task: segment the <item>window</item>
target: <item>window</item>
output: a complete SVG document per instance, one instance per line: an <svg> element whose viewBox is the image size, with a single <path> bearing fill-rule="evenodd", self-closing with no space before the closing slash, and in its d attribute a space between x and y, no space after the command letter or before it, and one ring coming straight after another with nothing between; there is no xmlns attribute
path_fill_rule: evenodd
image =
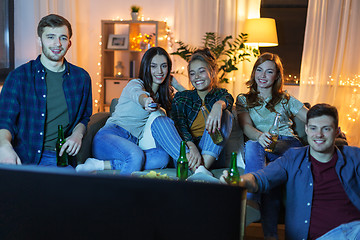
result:
<svg viewBox="0 0 360 240"><path fill-rule="evenodd" d="M0 0L0 84L4 82L6 77L10 71L14 69L14 0Z"/></svg>
<svg viewBox="0 0 360 240"><path fill-rule="evenodd" d="M260 48L261 53L270 52L278 54L282 60L284 66L285 84L298 85L300 81L299 80L304 37L306 22L308 0L262 0L260 12L261 17L274 18L276 22L279 45L276 47Z"/></svg>

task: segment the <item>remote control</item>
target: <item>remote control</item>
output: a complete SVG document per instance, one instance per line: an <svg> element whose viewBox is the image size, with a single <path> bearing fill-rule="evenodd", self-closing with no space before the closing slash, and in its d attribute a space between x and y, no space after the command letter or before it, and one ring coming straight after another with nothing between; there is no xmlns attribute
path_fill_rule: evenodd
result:
<svg viewBox="0 0 360 240"><path fill-rule="evenodd" d="M157 103L153 102L154 103L150 103L148 106L152 108L155 108L159 105Z"/></svg>

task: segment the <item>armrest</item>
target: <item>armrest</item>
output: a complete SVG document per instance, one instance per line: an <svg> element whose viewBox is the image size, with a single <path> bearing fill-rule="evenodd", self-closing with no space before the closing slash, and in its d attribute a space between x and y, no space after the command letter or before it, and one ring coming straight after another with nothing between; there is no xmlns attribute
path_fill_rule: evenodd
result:
<svg viewBox="0 0 360 240"><path fill-rule="evenodd" d="M296 117L293 117L293 125L292 127L295 133L299 138L303 145L307 145L307 136L305 132L305 123L301 121L301 120Z"/></svg>
<svg viewBox="0 0 360 240"><path fill-rule="evenodd" d="M108 112L100 112L91 116L87 128L87 130L83 138L81 148L79 152L76 156L76 160L77 164L81 164L84 163L87 158L92 157L92 142L93 138L100 128L102 128L106 122L110 115L110 113Z"/></svg>

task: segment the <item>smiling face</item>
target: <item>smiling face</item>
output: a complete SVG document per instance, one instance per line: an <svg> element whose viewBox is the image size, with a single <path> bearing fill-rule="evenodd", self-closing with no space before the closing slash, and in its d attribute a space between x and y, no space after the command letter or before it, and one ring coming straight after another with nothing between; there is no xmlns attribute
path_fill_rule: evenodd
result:
<svg viewBox="0 0 360 240"><path fill-rule="evenodd" d="M41 39L39 36L40 45L42 49L42 60L54 62L63 62L64 57L71 45L71 41L70 41L68 28L66 26L62 26L60 27L54 27L56 28L49 27L45 27L42 34Z"/></svg>
<svg viewBox="0 0 360 240"><path fill-rule="evenodd" d="M211 74L210 73L205 62L198 60L192 61L189 67L189 73L190 81L197 91L204 91L208 92L211 90L212 86Z"/></svg>
<svg viewBox="0 0 360 240"><path fill-rule="evenodd" d="M277 72L275 63L272 61L267 60L267 61L264 62L257 67L255 73L255 81L257 85L258 91L262 90L260 89L272 88L273 85L277 77Z"/></svg>
<svg viewBox="0 0 360 240"><path fill-rule="evenodd" d="M151 72L153 83L158 85L162 84L166 77L168 73L168 63L166 57L162 55L156 55L152 58L151 63Z"/></svg>
<svg viewBox="0 0 360 240"><path fill-rule="evenodd" d="M335 122L332 116L325 115L308 119L308 123L305 126L305 131L307 135L308 142L310 146L310 152L313 156L317 154L332 154L334 150L335 140L339 133L339 128L335 126Z"/></svg>

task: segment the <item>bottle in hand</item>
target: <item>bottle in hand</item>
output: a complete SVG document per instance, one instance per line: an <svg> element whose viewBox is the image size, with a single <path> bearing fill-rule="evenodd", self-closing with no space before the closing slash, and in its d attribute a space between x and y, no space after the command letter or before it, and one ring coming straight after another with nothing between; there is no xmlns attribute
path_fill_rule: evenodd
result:
<svg viewBox="0 0 360 240"><path fill-rule="evenodd" d="M209 132L210 135L214 144L218 144L222 142L224 140L222 134L220 130L216 128L214 133L211 133ZM205 120L205 124L207 120L209 114L206 108L204 107L206 106L202 106L201 109L203 115Z"/></svg>
<svg viewBox="0 0 360 240"><path fill-rule="evenodd" d="M239 171L237 165L237 154L236 152L232 152L231 158L231 162L228 174L227 181L230 185L238 185L238 184L240 180L240 176Z"/></svg>
<svg viewBox="0 0 360 240"><path fill-rule="evenodd" d="M179 180L186 180L188 177L188 161L186 157L186 147L185 149L186 144L185 141L182 141L180 147L180 155L177 161L177 163L176 176L177 176Z"/></svg>
<svg viewBox="0 0 360 240"><path fill-rule="evenodd" d="M265 147L265 151L269 152L273 152L275 148L277 140L278 140L279 134L279 130L280 114L277 113L273 123L269 130L269 132L271 136L271 141L270 145L266 148Z"/></svg>
<svg viewBox="0 0 360 240"><path fill-rule="evenodd" d="M56 144L56 150L57 166L60 167L64 167L68 166L68 155L65 150L62 155L63 156L59 156L59 154L63 145L64 145L66 141L64 137L63 127L62 125L58 125L58 136Z"/></svg>

